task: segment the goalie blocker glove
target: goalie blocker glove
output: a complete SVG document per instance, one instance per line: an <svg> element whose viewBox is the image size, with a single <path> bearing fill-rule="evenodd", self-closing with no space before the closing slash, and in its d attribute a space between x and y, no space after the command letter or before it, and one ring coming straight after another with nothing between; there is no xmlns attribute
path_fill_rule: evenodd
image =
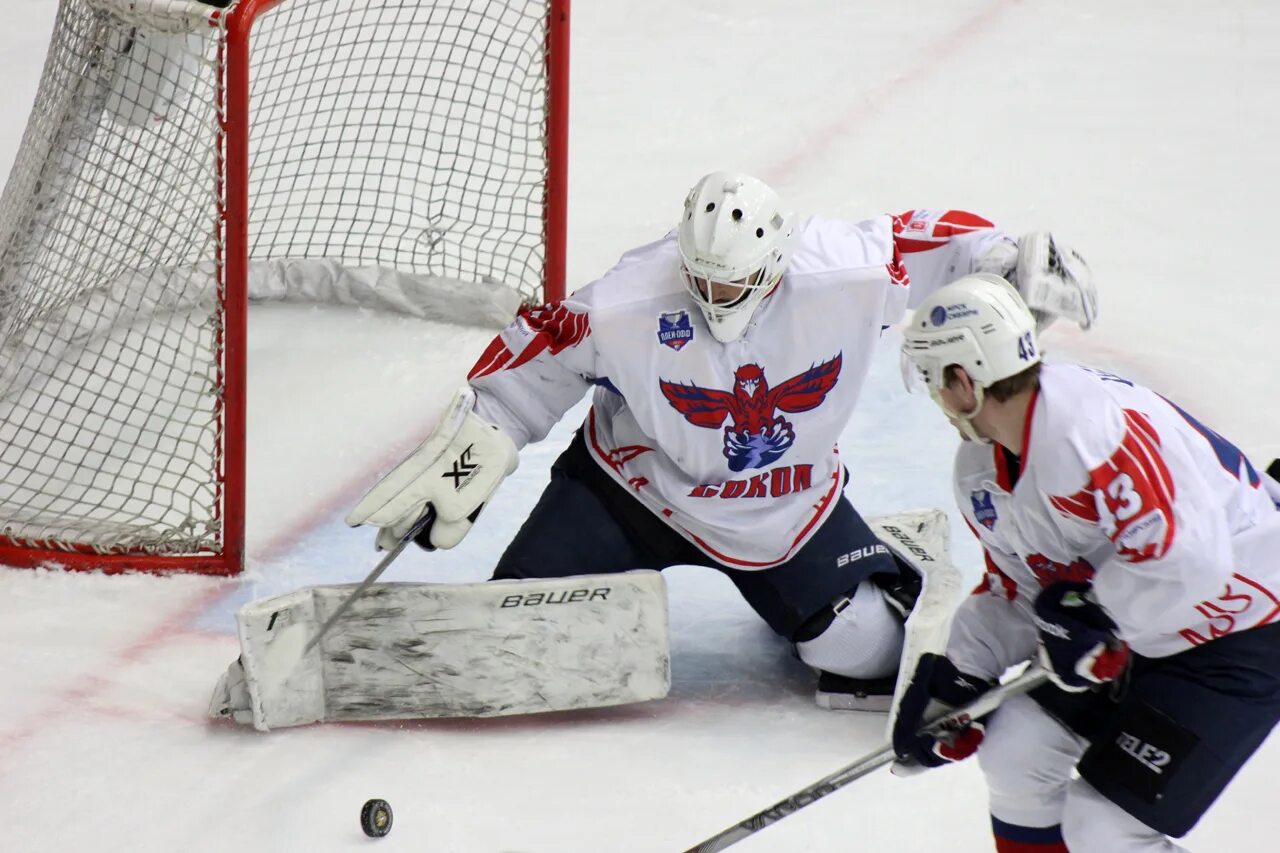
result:
<svg viewBox="0 0 1280 853"><path fill-rule="evenodd" d="M892 733L893 748L899 759L892 768L895 775L910 775L923 769L936 767L967 758L977 750L986 734L982 720L974 720L937 736L920 733L926 721L936 717L940 711L969 704L992 688L992 682L962 672L944 655L925 653L919 657L911 682L902 695Z"/></svg>
<svg viewBox="0 0 1280 853"><path fill-rule="evenodd" d="M467 534L483 506L504 479L517 468L518 458L514 442L500 429L474 414L475 393L465 385L454 397L438 426L426 441L375 485L348 515L345 522L352 526L367 524L380 528L376 541L377 550L388 550L398 545L420 520L432 512L435 516L413 539L427 550L452 548Z"/></svg>
<svg viewBox="0 0 1280 853"><path fill-rule="evenodd" d="M1130 657L1129 647L1115 635L1116 624L1093 598L1090 584L1071 581L1059 581L1044 588L1035 601L1035 621L1039 632L1040 654L1044 666L1050 670L1052 680L1065 691L1080 692L1116 679L1124 672Z"/></svg>
<svg viewBox="0 0 1280 853"><path fill-rule="evenodd" d="M1016 248L1007 242L997 244L978 260L976 271L997 274L1013 284L1036 318L1038 330L1042 332L1058 317L1064 317L1088 331L1097 318L1097 294L1092 272L1080 254L1047 231L1036 231L1019 237Z"/></svg>

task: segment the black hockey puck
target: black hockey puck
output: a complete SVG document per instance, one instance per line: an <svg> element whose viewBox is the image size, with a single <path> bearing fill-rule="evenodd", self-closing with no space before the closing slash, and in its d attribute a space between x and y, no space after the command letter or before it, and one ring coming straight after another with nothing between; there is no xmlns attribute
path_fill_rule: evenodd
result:
<svg viewBox="0 0 1280 853"><path fill-rule="evenodd" d="M361 826L363 831L367 836L376 838L386 836L392 828L393 816L391 808L387 801L380 799L370 799L363 806L361 813Z"/></svg>

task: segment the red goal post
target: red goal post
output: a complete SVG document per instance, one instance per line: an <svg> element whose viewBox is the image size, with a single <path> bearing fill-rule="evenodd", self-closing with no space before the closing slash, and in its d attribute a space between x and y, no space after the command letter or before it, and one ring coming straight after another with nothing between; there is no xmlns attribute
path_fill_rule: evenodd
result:
<svg viewBox="0 0 1280 853"><path fill-rule="evenodd" d="M327 297L373 305L450 306L494 319L515 306L564 296L570 0L61 0L40 89L0 205L0 565L235 574L244 560L246 313L250 299Z"/></svg>

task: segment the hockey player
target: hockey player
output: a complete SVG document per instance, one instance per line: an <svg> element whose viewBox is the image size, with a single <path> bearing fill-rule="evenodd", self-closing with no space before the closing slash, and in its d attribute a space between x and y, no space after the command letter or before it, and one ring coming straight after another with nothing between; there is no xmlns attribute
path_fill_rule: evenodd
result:
<svg viewBox="0 0 1280 853"><path fill-rule="evenodd" d="M977 752L988 786L997 851L1016 851L1178 851L1173 840L1190 830L1280 718L1280 485L1258 471L1231 443L1165 398L1119 376L1075 365L1042 363L1034 321L1014 290L998 277L976 274L943 287L921 303L903 337L904 369L925 381L933 398L966 439L956 455L955 500L985 550L986 578L956 613L946 654L922 656L901 702L894 730L894 749L907 765L937 766ZM985 721L937 740L915 734L932 705L962 705L986 690L1005 669L1039 654L1055 683L1007 701Z"/></svg>
<svg viewBox="0 0 1280 853"><path fill-rule="evenodd" d="M585 422L552 468L550 484L495 568L494 579L542 578L694 564L721 570L774 631L795 643L800 658L822 673L818 701L825 706L887 708L902 648L904 619L920 581L904 575L842 493L847 476L835 445L855 406L882 329L900 320L907 306L958 275L990 268L1016 276L1048 316L1066 315L1087 327L1094 313L1092 284L1082 263L1065 270L1048 234L1038 233L1019 243L978 216L960 212L917 211L855 223L814 218L799 224L770 187L746 174L719 172L702 177L686 197L680 223L673 233L626 253L612 270L563 301L523 310L480 357L446 420L426 444L378 484L347 521L379 526L379 547L394 545L430 508L435 520L416 540L425 547L450 547L460 540L501 478L515 468L517 448L540 439L590 389L593 403Z"/></svg>

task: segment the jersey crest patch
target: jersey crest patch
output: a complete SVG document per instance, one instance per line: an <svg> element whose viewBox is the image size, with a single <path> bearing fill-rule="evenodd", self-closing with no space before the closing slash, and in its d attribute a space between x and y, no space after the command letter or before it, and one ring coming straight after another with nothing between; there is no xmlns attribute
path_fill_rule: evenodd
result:
<svg viewBox="0 0 1280 853"><path fill-rule="evenodd" d="M681 349L693 339L694 329L688 312L684 310L674 312L664 312L659 315L657 335L659 342L663 345L677 351Z"/></svg>
<svg viewBox="0 0 1280 853"><path fill-rule="evenodd" d="M993 530L997 520L997 515L990 492L984 489L972 492L970 497L976 520L988 530Z"/></svg>
<svg viewBox="0 0 1280 853"><path fill-rule="evenodd" d="M799 413L817 409L837 383L842 365L842 353L774 386L770 386L761 367L755 364L744 364L736 370L733 391L703 388L691 383L677 383L659 379L660 389L670 404L695 426L718 430L729 418L730 424L724 427L724 454L732 471L766 467L784 455L796 440L793 425L776 412Z"/></svg>

